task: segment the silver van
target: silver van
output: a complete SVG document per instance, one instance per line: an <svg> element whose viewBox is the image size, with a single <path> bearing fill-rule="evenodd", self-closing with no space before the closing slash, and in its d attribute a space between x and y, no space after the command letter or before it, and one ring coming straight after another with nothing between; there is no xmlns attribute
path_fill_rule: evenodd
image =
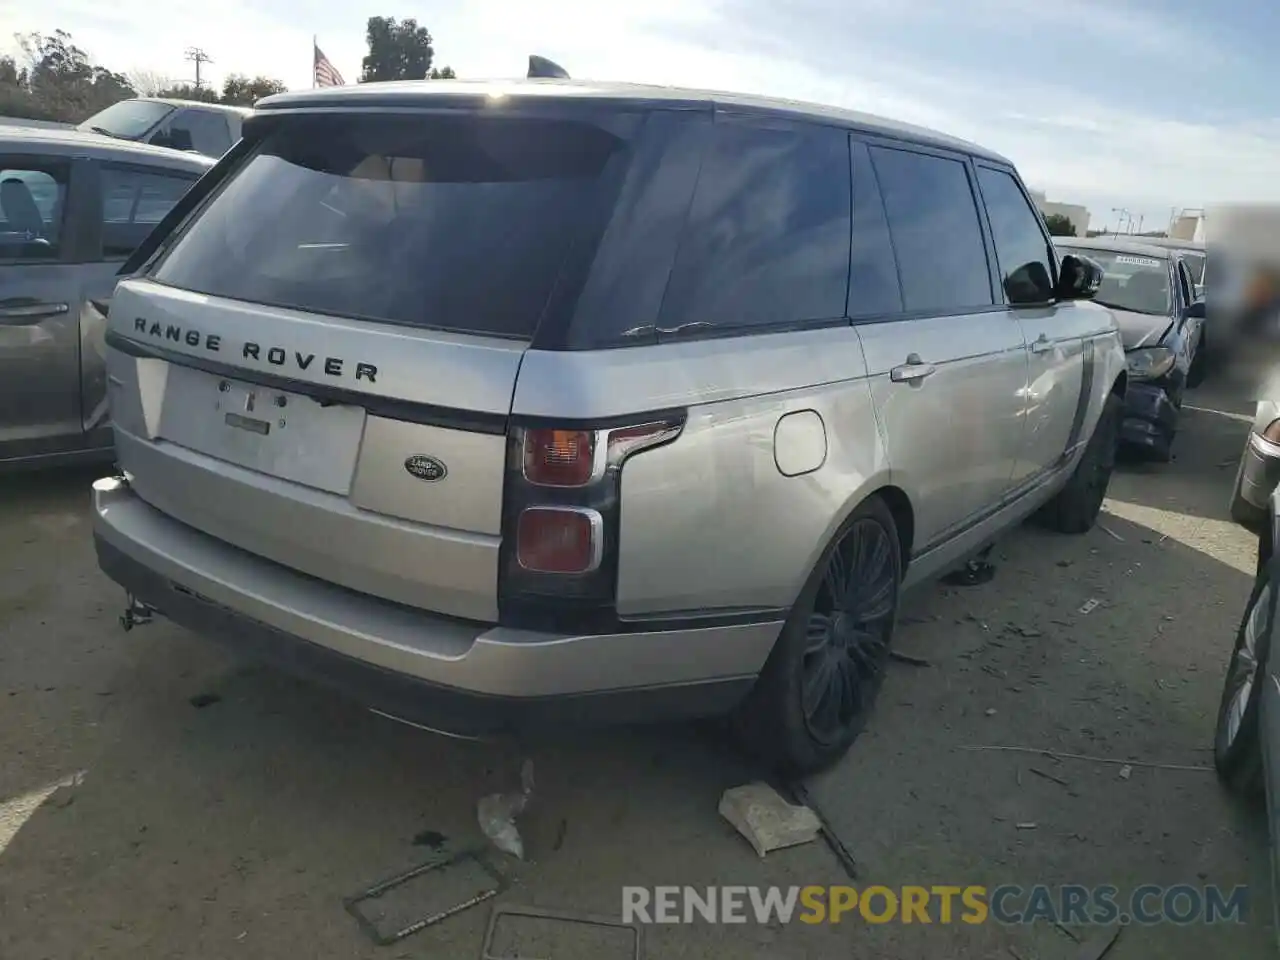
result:
<svg viewBox="0 0 1280 960"><path fill-rule="evenodd" d="M1091 527L1108 486L1127 372L1113 317L1089 300L1102 274L1086 257L1055 257L1043 224L1009 160L939 134L847 111L696 91L558 81L511 83L382 83L276 96L261 102L238 145L185 197L128 265L109 314L108 360L120 474L95 484L99 564L132 596L129 617L156 612L253 655L346 690L382 713L436 730L481 735L563 724L732 713L745 739L772 762L807 771L841 756L863 726L881 681L901 591L959 565L1033 511L1064 533Z"/></svg>

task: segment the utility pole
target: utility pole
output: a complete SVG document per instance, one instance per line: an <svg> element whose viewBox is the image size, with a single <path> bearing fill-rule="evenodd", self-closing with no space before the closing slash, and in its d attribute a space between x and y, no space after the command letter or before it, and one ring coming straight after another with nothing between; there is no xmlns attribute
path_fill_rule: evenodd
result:
<svg viewBox="0 0 1280 960"><path fill-rule="evenodd" d="M209 64L214 63L202 48L193 46L186 49L184 53L184 59L195 63L195 76L194 85L197 90L202 89L203 85L202 72L201 68L203 64Z"/></svg>

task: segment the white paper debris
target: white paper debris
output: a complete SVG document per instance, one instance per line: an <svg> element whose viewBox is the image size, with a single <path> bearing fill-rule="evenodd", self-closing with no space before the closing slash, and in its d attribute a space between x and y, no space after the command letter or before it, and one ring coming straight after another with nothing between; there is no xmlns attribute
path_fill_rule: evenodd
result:
<svg viewBox="0 0 1280 960"><path fill-rule="evenodd" d="M763 783L753 783L725 790L719 804L719 813L747 839L761 858L773 850L809 842L816 838L821 828L821 821L809 808L790 804L768 785Z"/></svg>

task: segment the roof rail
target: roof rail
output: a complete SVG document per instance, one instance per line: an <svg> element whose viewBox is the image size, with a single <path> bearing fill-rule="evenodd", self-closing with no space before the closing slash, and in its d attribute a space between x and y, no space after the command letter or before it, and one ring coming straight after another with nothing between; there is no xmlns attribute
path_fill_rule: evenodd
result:
<svg viewBox="0 0 1280 960"><path fill-rule="evenodd" d="M547 58L537 55L530 55L527 78L543 78L570 79L568 72L561 66Z"/></svg>

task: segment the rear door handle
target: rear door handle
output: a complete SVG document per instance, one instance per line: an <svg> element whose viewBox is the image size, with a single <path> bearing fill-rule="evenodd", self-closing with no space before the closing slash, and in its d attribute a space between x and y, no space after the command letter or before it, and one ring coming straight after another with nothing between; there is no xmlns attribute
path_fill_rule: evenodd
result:
<svg viewBox="0 0 1280 960"><path fill-rule="evenodd" d="M68 313L70 308L68 303L35 302L29 301L16 303L11 301L7 303L0 301L0 324L9 325L29 325L34 324L45 318Z"/></svg>
<svg viewBox="0 0 1280 960"><path fill-rule="evenodd" d="M937 371L936 365L923 362L918 354L913 353L908 356L905 364L894 367L890 371L890 377L892 382L917 384Z"/></svg>
<svg viewBox="0 0 1280 960"><path fill-rule="evenodd" d="M1031 352L1035 354L1040 354L1049 352L1053 350L1056 345L1045 334L1041 334L1030 346Z"/></svg>

